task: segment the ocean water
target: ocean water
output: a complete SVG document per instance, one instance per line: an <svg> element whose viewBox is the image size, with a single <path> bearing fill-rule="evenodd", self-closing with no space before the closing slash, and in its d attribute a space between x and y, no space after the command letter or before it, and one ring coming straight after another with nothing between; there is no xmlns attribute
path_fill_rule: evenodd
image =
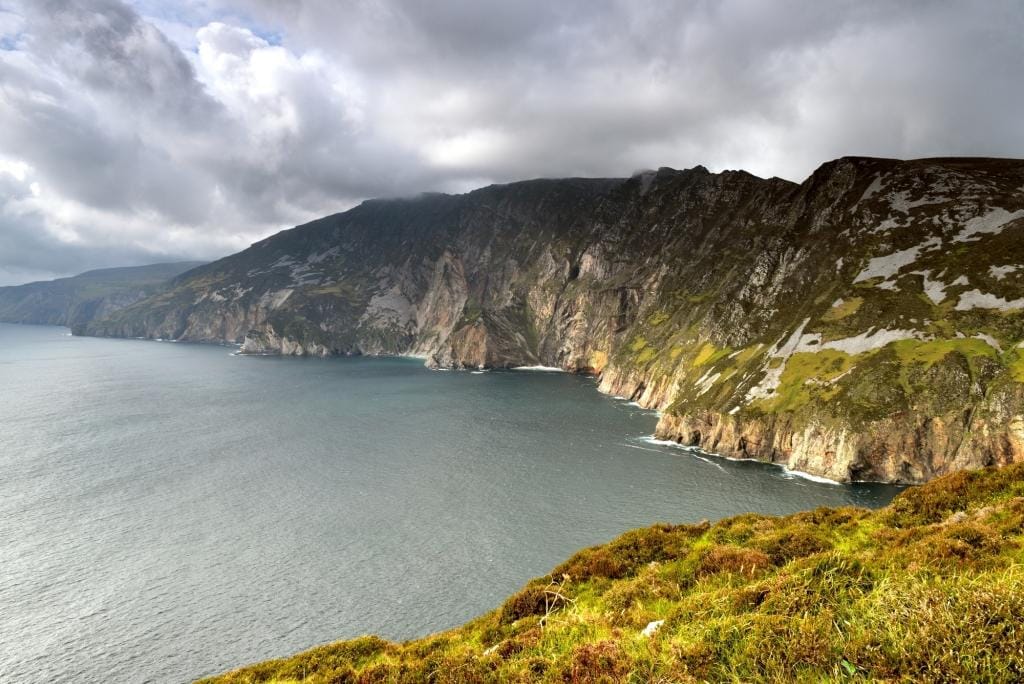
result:
<svg viewBox="0 0 1024 684"><path fill-rule="evenodd" d="M532 576L542 575L578 549L657 521L692 522L745 512L784 513L826 505L884 505L896 488L873 485L840 486L801 479L772 466L728 461L649 441L657 416L597 392L592 379L547 372L436 372L411 359L306 359L233 356L226 347L71 337L64 328L0 325L0 682L181 682L328 641L372 633L399 640L454 626L494 607Z"/></svg>

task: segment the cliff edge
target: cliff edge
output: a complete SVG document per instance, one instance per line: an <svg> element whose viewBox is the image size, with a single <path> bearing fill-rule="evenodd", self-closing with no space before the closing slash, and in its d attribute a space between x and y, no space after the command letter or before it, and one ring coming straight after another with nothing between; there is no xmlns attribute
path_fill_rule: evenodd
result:
<svg viewBox="0 0 1024 684"><path fill-rule="evenodd" d="M298 682L721 682L957 681L1018 682L1024 677L1024 574L1020 565L1024 526L1024 464L948 476L900 494L889 507L874 512L855 508L819 509L780 518L746 513L711 525L659 525L630 532L607 544L583 550L545 576L532 581L499 608L450 631L399 644L369 636L322 646L292 657L249 666L206 681L211 683Z"/></svg>
<svg viewBox="0 0 1024 684"><path fill-rule="evenodd" d="M245 352L293 354L418 354L437 367L474 368L541 364L600 375L600 389L663 411L657 436L734 457L756 458L841 481L864 480L917 483L952 471L1024 460L1024 160L955 158L907 161L850 157L826 163L801 184L732 171L658 169L626 179L539 180L489 187L465 194L369 201L347 212L282 232L232 256L188 272L156 295L74 329L76 333L240 343Z"/></svg>

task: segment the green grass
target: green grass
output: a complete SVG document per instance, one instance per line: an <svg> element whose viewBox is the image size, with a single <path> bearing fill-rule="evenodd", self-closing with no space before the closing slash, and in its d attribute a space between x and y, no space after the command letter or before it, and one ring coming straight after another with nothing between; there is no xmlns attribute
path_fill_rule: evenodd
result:
<svg viewBox="0 0 1024 684"><path fill-rule="evenodd" d="M727 352L727 350L716 350L715 346L709 343L705 343L700 349L694 358L691 364L695 367L700 367L716 359L721 357L723 351Z"/></svg>
<svg viewBox="0 0 1024 684"><path fill-rule="evenodd" d="M854 297L843 301L839 305L831 307L821 318L822 321L837 321L852 315L857 312L865 300L861 297Z"/></svg>
<svg viewBox="0 0 1024 684"><path fill-rule="evenodd" d="M926 341L916 340L903 340L892 343L893 348L902 362L906 364L919 363L929 367L942 360L950 353L959 352L969 359L983 357L996 358L997 352L985 340L972 338L950 339Z"/></svg>
<svg viewBox="0 0 1024 684"><path fill-rule="evenodd" d="M647 340L642 336L636 336L630 344L629 348L631 352L638 353L645 349L648 345Z"/></svg>
<svg viewBox="0 0 1024 684"><path fill-rule="evenodd" d="M855 357L837 350L823 349L814 353L804 352L793 354L787 361L781 376L779 385L774 396L757 404L758 408L767 412L777 412L794 411L808 404L814 399L830 400L839 389L830 384L853 368Z"/></svg>
<svg viewBox="0 0 1024 684"><path fill-rule="evenodd" d="M647 339L642 336L636 336L630 344L628 349L634 354L633 363L642 366L648 364L657 357L659 353L658 349L650 345Z"/></svg>
<svg viewBox="0 0 1024 684"><path fill-rule="evenodd" d="M1014 348L1007 356L1006 361L1012 377L1014 381L1024 383L1024 356L1019 348Z"/></svg>
<svg viewBox="0 0 1024 684"><path fill-rule="evenodd" d="M648 321L651 326L655 327L659 326L663 324L671 319L671 314L664 311L659 311L650 316Z"/></svg>
<svg viewBox="0 0 1024 684"><path fill-rule="evenodd" d="M534 580L497 609L454 630L399 644L368 637L322 646L297 655L236 670L210 682L659 682L724 681L834 682L847 681L1021 681L1024 668L1024 463L1003 468L954 474L900 494L889 507L876 511L853 508L820 509L780 518L747 513L712 525L659 525L629 532L610 543L581 551L544 577ZM651 637L643 629L657 619L665 622Z"/></svg>
<svg viewBox="0 0 1024 684"><path fill-rule="evenodd" d="M640 352L636 358L636 363L639 365L644 365L655 359L658 355L658 350L652 347L646 347Z"/></svg>

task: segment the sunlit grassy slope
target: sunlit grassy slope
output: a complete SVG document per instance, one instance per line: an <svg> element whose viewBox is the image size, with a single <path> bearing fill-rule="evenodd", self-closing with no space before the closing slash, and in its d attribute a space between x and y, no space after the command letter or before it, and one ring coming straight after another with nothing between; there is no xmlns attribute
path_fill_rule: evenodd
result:
<svg viewBox="0 0 1024 684"><path fill-rule="evenodd" d="M822 509L783 517L746 514L711 525L659 525L626 533L609 544L586 549L509 598L500 608L453 630L397 645L372 636L319 647L292 657L241 668L209 682L483 682L898 681L1024 681L1024 464L947 476L900 494L889 507L874 512L856 508Z"/></svg>

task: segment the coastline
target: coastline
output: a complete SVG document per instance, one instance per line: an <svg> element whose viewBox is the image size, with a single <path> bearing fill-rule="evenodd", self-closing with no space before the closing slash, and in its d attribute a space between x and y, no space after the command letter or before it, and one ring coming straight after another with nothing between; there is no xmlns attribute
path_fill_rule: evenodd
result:
<svg viewBox="0 0 1024 684"><path fill-rule="evenodd" d="M834 479L797 469L791 469L785 464L766 461L755 458L739 458L705 450L672 440L658 439L655 432L647 438L649 443L664 446L672 446L694 454L736 462L752 462L775 466L794 477L814 482L831 485L862 484L901 484L879 480L852 479L846 482ZM660 419L665 415L662 410L645 406L637 400L602 390L601 385L601 373L593 374L565 368L538 364L539 365L519 366L503 369L456 368L450 367L428 366L431 370L443 372L464 371L473 374L481 374L497 370L531 372L563 373L588 376L597 380L595 390L605 396L624 402L629 406L653 413ZM222 346L236 347L240 350L231 353L232 356L251 356L256 357L279 356L283 357L294 356L277 352L243 352L239 343L224 341L203 341L196 344L208 344ZM369 358L396 358L421 361L428 361L432 355L416 353L404 354L359 354ZM111 338L166 343L180 340L135 337L131 338ZM350 358L350 355L333 354L316 358Z"/></svg>

